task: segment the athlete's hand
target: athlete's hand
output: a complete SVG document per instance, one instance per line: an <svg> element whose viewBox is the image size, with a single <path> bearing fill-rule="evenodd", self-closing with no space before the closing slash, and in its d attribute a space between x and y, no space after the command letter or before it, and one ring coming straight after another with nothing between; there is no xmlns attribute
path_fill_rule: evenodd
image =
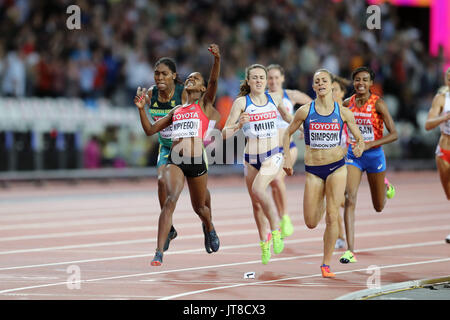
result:
<svg viewBox="0 0 450 320"><path fill-rule="evenodd" d="M241 114L239 118L239 128L242 128L244 124L250 122L250 118L248 113L246 112L245 112Z"/></svg>
<svg viewBox="0 0 450 320"><path fill-rule="evenodd" d="M293 175L293 170L292 163L290 157L285 156L284 159L283 169L289 177Z"/></svg>
<svg viewBox="0 0 450 320"><path fill-rule="evenodd" d="M220 58L220 53L219 46L216 44L211 44L208 48L208 49L215 57Z"/></svg>
<svg viewBox="0 0 450 320"><path fill-rule="evenodd" d="M353 153L357 158L361 157L362 153L365 151L366 143L363 141L359 143L352 144L352 149Z"/></svg>
<svg viewBox="0 0 450 320"><path fill-rule="evenodd" d="M134 101L135 105L140 109L142 109L144 108L147 101L148 96L147 95L147 89L145 88L138 87Z"/></svg>
<svg viewBox="0 0 450 320"><path fill-rule="evenodd" d="M446 113L444 117L445 117L444 123L446 121L449 121L450 119L450 111Z"/></svg>

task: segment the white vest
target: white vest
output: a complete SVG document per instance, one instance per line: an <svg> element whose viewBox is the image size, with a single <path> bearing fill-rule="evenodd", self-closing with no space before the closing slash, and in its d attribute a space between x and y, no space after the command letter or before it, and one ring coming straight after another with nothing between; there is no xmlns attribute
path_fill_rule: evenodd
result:
<svg viewBox="0 0 450 320"><path fill-rule="evenodd" d="M289 114L293 115L294 113L294 106L288 96L285 90L283 90L283 100L282 98L283 104ZM289 125L289 123L284 120L278 110L277 114L278 128L287 128Z"/></svg>
<svg viewBox="0 0 450 320"><path fill-rule="evenodd" d="M268 101L264 106L259 106L254 104L250 98L248 94L246 97L246 106L244 111L248 113L250 118L250 122L245 124L242 129L245 136L249 138L269 138L274 137L278 135L277 118L278 109L272 99L270 95L266 93Z"/></svg>
<svg viewBox="0 0 450 320"><path fill-rule="evenodd" d="M445 101L443 110L441 114L441 115L445 115L446 113L450 113L450 92L446 92L445 95ZM442 134L443 133L447 135L450 135L450 120L448 120L440 124L440 128Z"/></svg>

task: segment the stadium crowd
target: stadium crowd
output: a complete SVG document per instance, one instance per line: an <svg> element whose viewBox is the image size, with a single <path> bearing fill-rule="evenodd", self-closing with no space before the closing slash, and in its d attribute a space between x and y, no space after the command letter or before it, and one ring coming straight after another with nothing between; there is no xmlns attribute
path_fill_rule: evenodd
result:
<svg viewBox="0 0 450 320"><path fill-rule="evenodd" d="M365 1L357 0L268 0L264 1L244 0L217 1L213 0L188 0L184 1L162 0L123 0L75 1L81 10L81 29L68 30L66 23L70 15L66 11L73 1L65 0L34 1L30 0L1 0L0 6L0 96L25 97L80 97L91 100L106 97L112 105L133 107L133 97L138 86L148 87L153 84L153 64L159 57L168 56L175 58L181 80L194 69L206 75L210 66L203 61L208 61L204 48L214 42L221 46L223 61L217 97L236 98L245 66L255 63L267 64L279 62L286 70L286 87L299 89L313 97L311 82L313 72L322 66L337 75L349 78L352 70L362 65L370 66L376 73L375 90L384 95L391 95L394 120L408 123L418 129L416 113L420 110L428 110L432 98L443 81L442 73L444 61L443 56L431 57L423 40L425 35L418 28L401 26L396 7L386 4L381 6L381 30L369 30L366 25L367 16Z"/></svg>

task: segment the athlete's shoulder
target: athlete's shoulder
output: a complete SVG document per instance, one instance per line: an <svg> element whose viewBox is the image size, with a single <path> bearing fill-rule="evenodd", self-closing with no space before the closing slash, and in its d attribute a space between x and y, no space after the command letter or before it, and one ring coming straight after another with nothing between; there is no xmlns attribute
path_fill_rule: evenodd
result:
<svg viewBox="0 0 450 320"><path fill-rule="evenodd" d="M296 112L296 114L298 114L305 117L309 114L310 109L313 102L314 101L311 101L307 103L301 106L300 106Z"/></svg>
<svg viewBox="0 0 450 320"><path fill-rule="evenodd" d="M248 96L239 96L234 100L233 104L238 104L236 105L244 104L245 106L246 102L246 97Z"/></svg>
<svg viewBox="0 0 450 320"><path fill-rule="evenodd" d="M437 92L439 93L436 93L433 99L433 101L440 102L442 101L443 103L445 100L446 96L448 92L442 92L444 93Z"/></svg>
<svg viewBox="0 0 450 320"><path fill-rule="evenodd" d="M283 97L283 93L271 92L267 92L268 96L270 96L275 104L277 104L277 105L282 101Z"/></svg>
<svg viewBox="0 0 450 320"><path fill-rule="evenodd" d="M184 106L180 104L174 107L170 110L169 114L173 114L178 110Z"/></svg>
<svg viewBox="0 0 450 320"><path fill-rule="evenodd" d="M349 106L352 99L353 99L354 95L353 95L349 97L344 100L342 105L343 107L347 107Z"/></svg>

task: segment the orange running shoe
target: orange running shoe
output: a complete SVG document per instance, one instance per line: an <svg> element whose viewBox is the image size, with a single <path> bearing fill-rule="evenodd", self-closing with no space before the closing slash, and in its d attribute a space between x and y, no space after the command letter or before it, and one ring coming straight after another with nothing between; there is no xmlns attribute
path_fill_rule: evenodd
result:
<svg viewBox="0 0 450 320"><path fill-rule="evenodd" d="M321 268L322 276L325 278L331 278L335 277L335 274L330 271L330 266L324 264L319 268Z"/></svg>

